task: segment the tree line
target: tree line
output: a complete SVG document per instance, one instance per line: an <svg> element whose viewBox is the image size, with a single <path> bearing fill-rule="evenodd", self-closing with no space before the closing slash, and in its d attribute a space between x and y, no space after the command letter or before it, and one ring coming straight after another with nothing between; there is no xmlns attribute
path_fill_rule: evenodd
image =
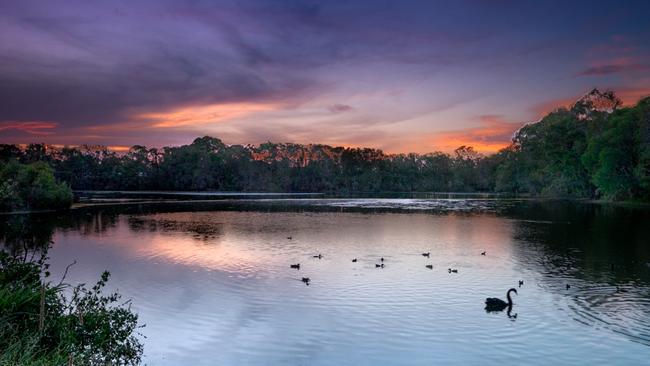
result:
<svg viewBox="0 0 650 366"><path fill-rule="evenodd" d="M569 108L558 108L537 122L526 125L514 134L511 144L496 154L485 156L468 146L461 146L450 154L439 152L424 154L386 154L377 149L332 147L327 145L306 145L286 143L265 143L258 146L227 145L217 138L207 136L195 139L191 144L175 147L152 148L136 145L123 155L101 147L92 147L52 149L42 144L32 144L22 149L14 145L0 145L0 160L6 164L14 159L22 163L46 162L53 168L57 178L77 190L192 190L349 193L366 192L498 192L522 195L623 200L650 200L650 98L643 99L633 106L623 108L620 101L611 91L603 92L594 89Z"/></svg>

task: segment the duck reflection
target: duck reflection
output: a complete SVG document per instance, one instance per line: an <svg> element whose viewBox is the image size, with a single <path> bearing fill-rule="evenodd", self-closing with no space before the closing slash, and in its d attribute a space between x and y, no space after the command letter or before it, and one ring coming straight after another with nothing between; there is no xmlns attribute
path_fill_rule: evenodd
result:
<svg viewBox="0 0 650 366"><path fill-rule="evenodd" d="M511 315L512 307L513 306L509 306L507 310L507 315L509 319L514 320L517 318L518 313L512 314Z"/></svg>

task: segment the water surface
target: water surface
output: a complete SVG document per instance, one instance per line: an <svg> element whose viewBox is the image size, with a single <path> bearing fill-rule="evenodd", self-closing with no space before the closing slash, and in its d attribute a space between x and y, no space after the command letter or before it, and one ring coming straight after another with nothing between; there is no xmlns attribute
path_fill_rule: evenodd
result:
<svg viewBox="0 0 650 366"><path fill-rule="evenodd" d="M199 202L88 207L63 214L2 217L3 240L18 241L17 226L30 233L29 241L52 239L50 254L55 279L72 260L77 260L67 277L71 282L93 283L104 268L112 272L110 286L131 299L144 324L145 362L150 365L344 365L513 364L547 365L598 364L642 365L650 358L650 212L644 209L577 203L466 199L266 199L203 203ZM485 297L503 297L510 286L519 290L510 317L504 312L487 314L484 309ZM381 257L385 258L385 268L375 268ZM303 277L312 278L309 287L299 280ZM288 266L300 262L300 271ZM431 258L422 257L422 252L431 252Z"/></svg>

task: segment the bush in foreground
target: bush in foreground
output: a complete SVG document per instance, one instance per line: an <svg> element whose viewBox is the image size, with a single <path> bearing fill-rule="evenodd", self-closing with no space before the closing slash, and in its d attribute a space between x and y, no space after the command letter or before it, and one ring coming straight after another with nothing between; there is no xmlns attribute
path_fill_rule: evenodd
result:
<svg viewBox="0 0 650 366"><path fill-rule="evenodd" d="M0 251L0 365L133 365L140 364L143 348L135 333L139 327L137 315L131 311L128 302L119 304L120 296L116 293L105 295L101 292L109 278L109 272L104 272L98 282L91 289L83 285L72 287L62 282L57 284L48 281L49 275L45 254L38 260L32 261Z"/></svg>

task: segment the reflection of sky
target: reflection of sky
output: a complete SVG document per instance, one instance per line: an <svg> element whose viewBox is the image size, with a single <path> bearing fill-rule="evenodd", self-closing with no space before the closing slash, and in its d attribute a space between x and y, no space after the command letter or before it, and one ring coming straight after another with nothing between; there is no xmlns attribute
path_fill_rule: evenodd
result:
<svg viewBox="0 0 650 366"><path fill-rule="evenodd" d="M277 213L255 212L192 212L121 217L116 226L100 231L87 230L84 235L71 231L57 233L51 255L55 272L76 258L79 263L71 269L70 280L92 282L104 267L114 274L109 284L131 299L143 322L148 364L287 364L334 365L356 364L509 363L546 364L551 357L557 364L600 363L619 360L622 364L640 364L649 348L595 324L587 325L574 321L576 303L555 288L564 284L566 276L555 283L544 277L544 269L529 258L543 254L532 242L521 242L514 238L519 223L489 215L449 214ZM487 296L505 297L505 290L515 285L520 278L527 281L515 299L516 322L509 321L504 314L485 314L482 303ZM373 266L383 255L387 268L377 269ZM299 281L301 275L313 278L309 287ZM289 269L291 263L302 263L301 271ZM447 274L447 267L458 268L459 274ZM419 255L430 250L431 259ZM322 252L322 260L310 257ZM423 267L433 263L434 271Z"/></svg>
<svg viewBox="0 0 650 366"><path fill-rule="evenodd" d="M628 104L649 93L649 5L647 1L489 2L466 0L441 5L435 2L407 1L378 3L368 0L347 2L275 1L186 1L91 2L71 0L61 3L26 0L0 3L0 142L100 143L119 146L137 144L156 145L189 143L194 137L207 134L223 138L228 143L259 143L267 140L379 147L391 152L449 150L466 143L486 152L500 148L521 123L534 120L555 106L568 103L594 86L615 88Z"/></svg>

